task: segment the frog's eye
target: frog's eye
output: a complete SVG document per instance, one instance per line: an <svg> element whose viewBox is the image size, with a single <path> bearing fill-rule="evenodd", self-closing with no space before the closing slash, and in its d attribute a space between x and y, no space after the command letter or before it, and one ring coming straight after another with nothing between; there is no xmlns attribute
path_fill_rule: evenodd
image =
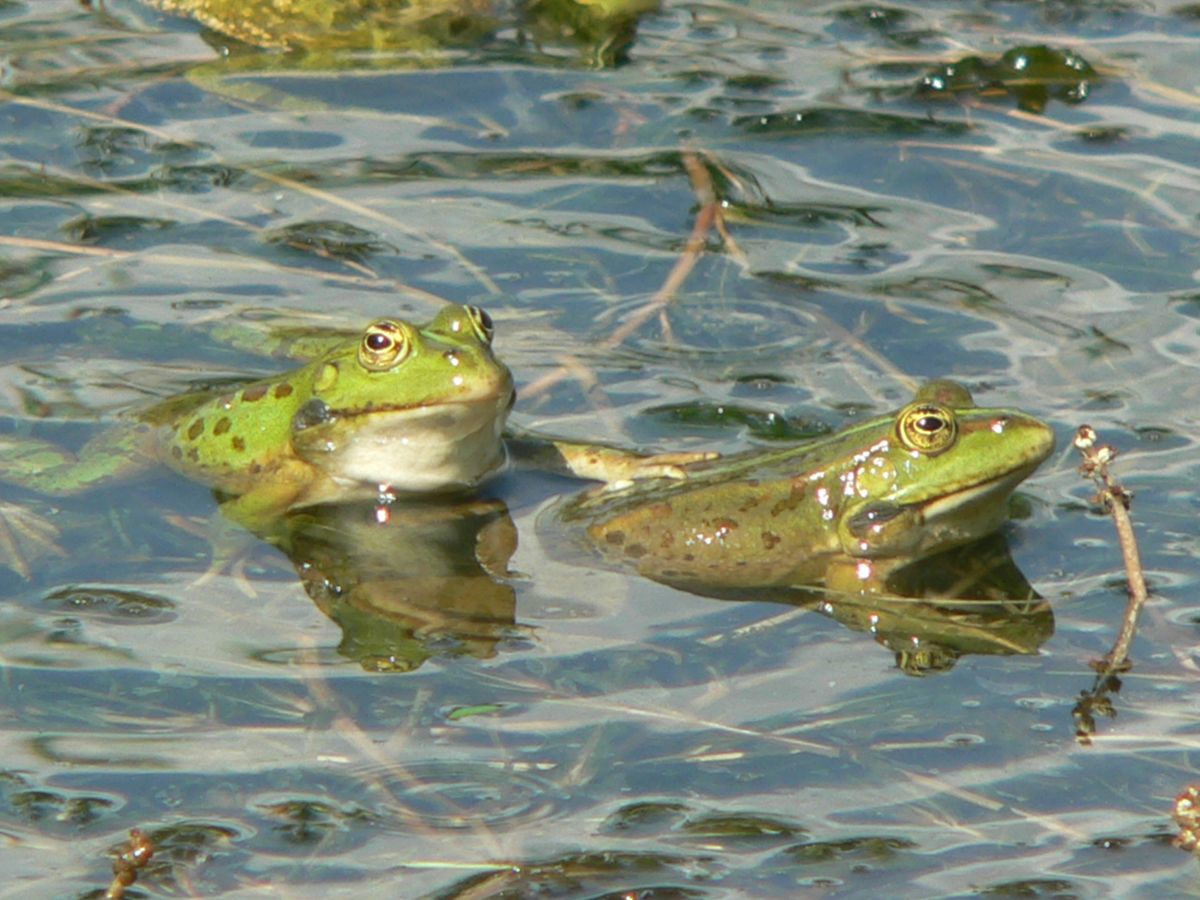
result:
<svg viewBox="0 0 1200 900"><path fill-rule="evenodd" d="M465 307L471 322L472 326L480 340L490 345L494 334L494 322L488 313L480 307L469 305Z"/></svg>
<svg viewBox="0 0 1200 900"><path fill-rule="evenodd" d="M387 320L372 323L366 330L359 347L359 361L367 369L378 371L389 369L408 356L411 350L411 343L405 330L397 323Z"/></svg>
<svg viewBox="0 0 1200 900"><path fill-rule="evenodd" d="M953 412L948 408L935 404L923 403L912 405L901 412L898 423L898 433L901 443L909 449L933 456L947 449L954 443L957 431L957 424Z"/></svg>

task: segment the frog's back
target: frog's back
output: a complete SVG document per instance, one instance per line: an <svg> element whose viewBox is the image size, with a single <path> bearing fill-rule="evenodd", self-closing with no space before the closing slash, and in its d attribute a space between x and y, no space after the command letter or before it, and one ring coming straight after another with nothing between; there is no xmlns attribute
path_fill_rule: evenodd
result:
<svg viewBox="0 0 1200 900"><path fill-rule="evenodd" d="M158 427L158 452L164 462L187 476L231 493L242 493L256 480L273 471L290 457L292 419L304 401L293 377L277 377L254 382L234 391L183 395L160 404L147 412L142 419Z"/></svg>
<svg viewBox="0 0 1200 900"><path fill-rule="evenodd" d="M189 16L202 24L244 42L262 47L320 50L343 48L406 49L432 48L444 43L455 43L488 33L495 25L490 15L492 0L309 0L300 3L295 0L146 0L150 5L172 13Z"/></svg>

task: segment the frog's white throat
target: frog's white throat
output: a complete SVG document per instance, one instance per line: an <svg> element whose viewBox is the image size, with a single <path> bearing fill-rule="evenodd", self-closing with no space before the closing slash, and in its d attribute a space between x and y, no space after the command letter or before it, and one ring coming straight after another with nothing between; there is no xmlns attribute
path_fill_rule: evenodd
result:
<svg viewBox="0 0 1200 900"><path fill-rule="evenodd" d="M321 449L326 452L320 464L335 481L347 485L369 485L401 492L432 492L462 490L472 487L504 465L506 456L502 440L506 411L498 412L495 403L446 403L430 408L360 414L353 430L353 440L344 440L340 446L333 440Z"/></svg>

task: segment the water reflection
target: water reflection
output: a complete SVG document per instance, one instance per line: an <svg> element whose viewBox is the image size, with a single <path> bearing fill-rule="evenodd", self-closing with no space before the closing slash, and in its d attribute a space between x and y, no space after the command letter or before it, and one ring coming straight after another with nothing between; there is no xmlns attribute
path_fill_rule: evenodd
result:
<svg viewBox="0 0 1200 900"><path fill-rule="evenodd" d="M373 504L345 504L311 508L288 515L271 541L288 555L306 592L321 611L343 629L338 652L372 671L412 671L433 655L492 658L506 640L519 643L520 631L515 624L516 593L507 578L508 561L517 547L517 531L501 500L462 500L456 501L415 501L378 508Z"/></svg>
<svg viewBox="0 0 1200 900"><path fill-rule="evenodd" d="M675 582L665 572L639 570L635 559L625 559L625 565L614 566L610 554L607 567L627 569L651 580L700 596L732 601L774 602L810 609L835 620L853 630L866 632L894 653L898 669L914 677L949 670L964 654L1033 655L1054 633L1054 616L1050 604L1040 597L1013 560L1007 538L1002 533L993 535L901 566L865 590L852 591L821 585L764 584L750 573L742 585L726 570L719 582L707 585L693 578ZM594 566L600 562L593 556L582 557L579 545L548 539L553 553L573 563Z"/></svg>
<svg viewBox="0 0 1200 900"><path fill-rule="evenodd" d="M1050 604L1036 593L1012 558L1006 536L994 535L902 568L887 581L887 595L836 594L816 601L802 599L803 590L787 601L809 604L850 628L871 633L879 643L895 652L897 666L908 675L921 675L948 670L965 654L1008 655L1031 655L1054 634L1054 617Z"/></svg>

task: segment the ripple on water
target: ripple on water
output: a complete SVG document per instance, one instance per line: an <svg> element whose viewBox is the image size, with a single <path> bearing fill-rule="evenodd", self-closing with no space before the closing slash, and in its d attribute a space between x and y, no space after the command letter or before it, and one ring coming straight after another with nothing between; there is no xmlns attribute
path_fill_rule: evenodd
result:
<svg viewBox="0 0 1200 900"><path fill-rule="evenodd" d="M724 366L751 365L761 368L765 359L785 360L790 369L814 361L831 346L823 320L813 310L799 307L792 296L788 302L772 297L730 297L705 295L689 297L686 302L672 303L660 309L650 307L646 298L640 297L615 304L611 322L600 327L607 330L634 329L616 357L636 356L639 361L660 367L667 358L686 357L692 361L709 353ZM721 323L719 328L712 327L715 320Z"/></svg>
<svg viewBox="0 0 1200 900"><path fill-rule="evenodd" d="M439 761L431 760L362 770L356 777L368 785L375 798L373 813L386 829L401 832L423 832L431 830L461 830L521 825L550 818L560 811L566 795L558 785L547 779L499 765L472 761Z"/></svg>
<svg viewBox="0 0 1200 900"><path fill-rule="evenodd" d="M1195 627L1200 626L1200 606L1187 606L1173 609L1166 613L1166 620L1173 624Z"/></svg>

